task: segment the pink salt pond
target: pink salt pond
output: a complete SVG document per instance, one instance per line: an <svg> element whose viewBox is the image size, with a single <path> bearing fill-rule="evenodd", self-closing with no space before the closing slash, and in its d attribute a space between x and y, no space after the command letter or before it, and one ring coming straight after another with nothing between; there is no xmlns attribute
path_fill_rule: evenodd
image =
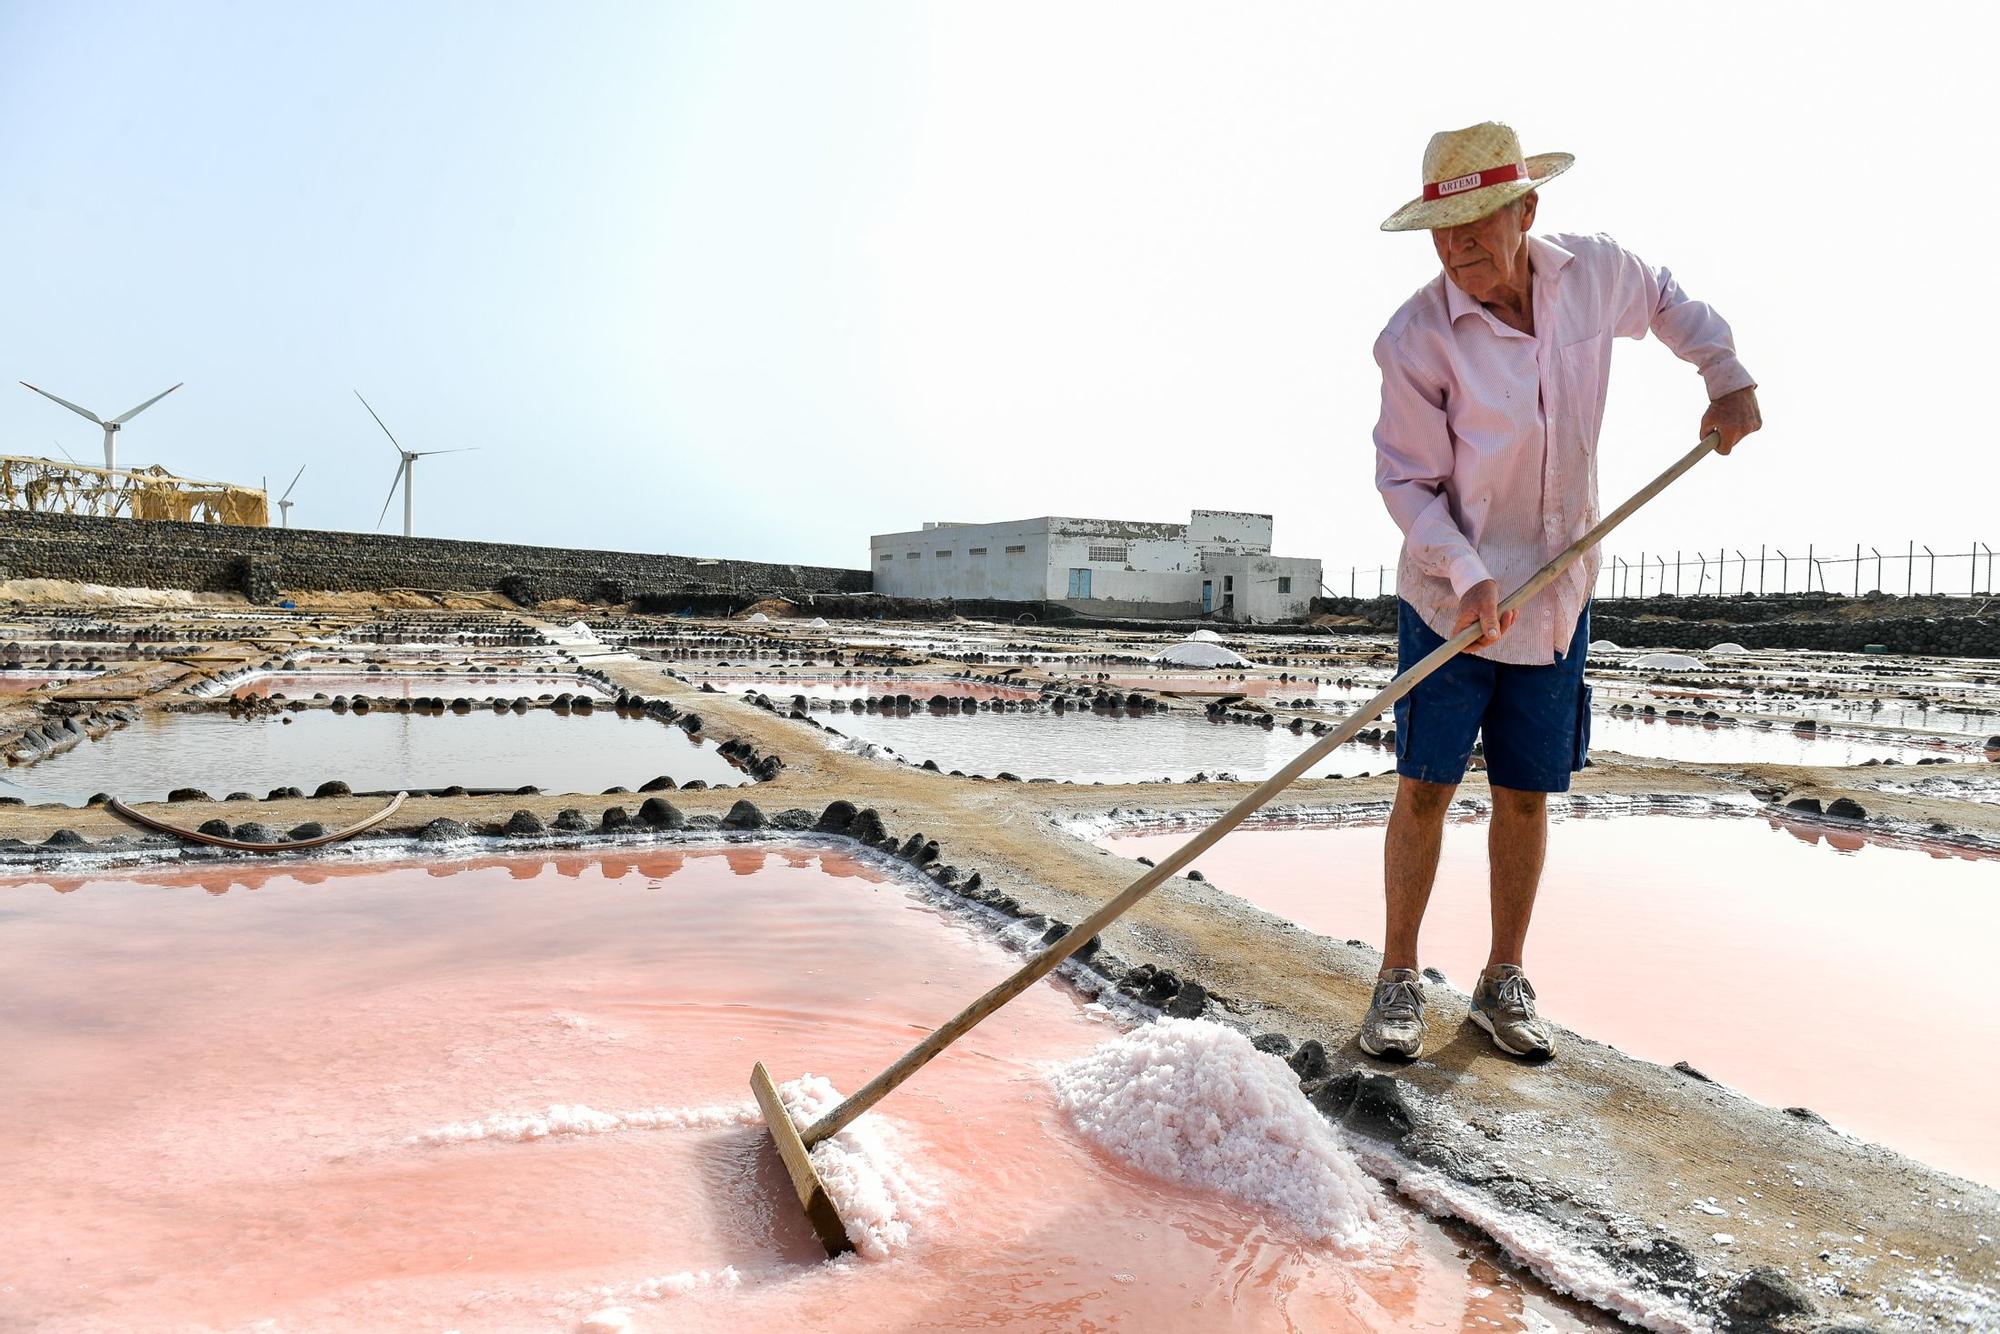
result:
<svg viewBox="0 0 2000 1334"><path fill-rule="evenodd" d="M268 696L278 693L292 699L309 698L317 693L384 698L462 697L482 700L565 693L587 694L597 699L607 693L595 682L575 674L502 669L492 673L419 671L401 672L284 672L270 674L245 683L232 692L238 696Z"/></svg>
<svg viewBox="0 0 2000 1334"><path fill-rule="evenodd" d="M827 851L745 848L384 866L226 867L150 878L0 883L10 965L0 972L0 1181L0 1326L73 1330L295 1328L555 1330L618 1306L639 1330L898 1329L944 1327L1388 1330L1611 1327L1496 1269L1476 1248L1420 1221L1386 1254L1355 1257L1298 1238L1248 1208L1142 1176L1090 1149L1057 1110L1041 1063L1076 1057L1117 1031L1063 985L1038 985L935 1063L878 1112L932 1203L909 1212L909 1238L884 1258L824 1262L746 1100L749 1065L761 1057L785 1077L815 1072L849 1089L1016 961L988 936L925 904L880 871Z"/></svg>
<svg viewBox="0 0 2000 1334"><path fill-rule="evenodd" d="M1772 1106L1807 1106L1847 1131L1988 1184L2000 1184L2000 1146L1991 1132L2000 1079L1982 1054L2000 1049L2000 1008L1992 1003L1991 945L2000 938L2000 868L1993 859L1933 848L1880 845L1860 836L1754 816L1727 818L1647 815L1571 818L1554 825L1526 963L1547 1016L1575 1031L1660 1064L1686 1060L1704 1073ZM1221 889L1317 932L1382 945L1382 827L1264 826L1236 831L1194 864ZM1421 944L1422 961L1468 989L1486 960L1489 941L1484 819L1452 820ZM1430 1049L1463 1042L1484 1051L1487 1038L1463 1020L1462 1004L1434 996ZM1124 855L1159 859L1185 839L1184 832L1113 835L1105 845ZM1590 1060L1590 1050L1571 1044L1559 1059Z"/></svg>

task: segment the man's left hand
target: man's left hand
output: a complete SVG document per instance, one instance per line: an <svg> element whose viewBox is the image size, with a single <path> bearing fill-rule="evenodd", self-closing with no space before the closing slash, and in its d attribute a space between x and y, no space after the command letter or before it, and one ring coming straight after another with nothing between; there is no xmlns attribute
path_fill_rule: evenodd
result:
<svg viewBox="0 0 2000 1334"><path fill-rule="evenodd" d="M1712 430L1719 432L1721 439L1716 452L1726 455L1746 436L1760 429L1762 424L1754 386L1747 386L1712 401L1701 421L1700 434L1704 439Z"/></svg>

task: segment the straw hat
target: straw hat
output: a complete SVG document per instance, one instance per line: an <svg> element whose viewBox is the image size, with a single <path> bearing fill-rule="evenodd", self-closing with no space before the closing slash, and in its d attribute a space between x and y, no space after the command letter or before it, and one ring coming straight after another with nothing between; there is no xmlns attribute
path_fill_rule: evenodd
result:
<svg viewBox="0 0 2000 1334"><path fill-rule="evenodd" d="M1575 158L1569 153L1548 153L1523 158L1516 132L1502 123L1486 122L1463 129L1435 134L1428 143L1423 160L1424 192L1380 224L1384 231L1424 230L1455 226L1483 218L1571 167Z"/></svg>

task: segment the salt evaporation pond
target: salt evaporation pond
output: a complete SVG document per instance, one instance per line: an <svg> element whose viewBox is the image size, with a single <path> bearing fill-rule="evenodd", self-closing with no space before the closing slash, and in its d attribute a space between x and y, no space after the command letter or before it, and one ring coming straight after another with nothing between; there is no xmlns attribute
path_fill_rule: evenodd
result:
<svg viewBox="0 0 2000 1334"><path fill-rule="evenodd" d="M1613 1328L1496 1269L1473 1244L1395 1210L1384 1215L1398 1241L1375 1255L1342 1253L1226 1197L1148 1177L1094 1149L1057 1107L1047 1066L1087 1055L1120 1030L1062 984L1039 984L945 1054L866 1121L896 1144L909 1232L881 1258L825 1263L748 1103L747 1071L761 1057L782 1078L811 1071L852 1089L927 1026L1016 966L1018 958L869 865L823 850L740 847L415 864L227 865L146 878L0 881L10 966L0 972L1 1144L0 1325L87 1330L222 1328L563 1330L617 1307L637 1330L1060 1328L1343 1330Z"/></svg>
<svg viewBox="0 0 2000 1334"><path fill-rule="evenodd" d="M279 672L260 677L233 689L234 695L267 697L278 693L294 699L309 698L315 694L404 698L440 697L478 699L536 697L542 694L585 693L595 698L609 694L598 683L571 673L498 671L493 673L422 671L351 673L321 672Z"/></svg>
<svg viewBox="0 0 2000 1334"><path fill-rule="evenodd" d="M1616 752L1635 757L1698 763L1736 764L1749 763L1841 767L1892 759L1908 765L1921 758L1974 759L1979 752L1962 742L1932 742L1844 733L1797 733L1781 723L1762 728L1748 723L1716 724L1642 717L1617 716L1595 711L1591 723L1591 749Z"/></svg>
<svg viewBox="0 0 2000 1334"><path fill-rule="evenodd" d="M46 685L67 683L81 678L83 674L73 673L0 672L0 694L25 693Z"/></svg>
<svg viewBox="0 0 2000 1334"><path fill-rule="evenodd" d="M907 713L830 715L827 725L853 739L886 747L914 764L933 759L941 770L992 775L1005 771L1024 779L1045 778L1077 782L1136 782L1228 773L1240 779L1266 778L1319 738L1278 727L1211 721L1193 708L1140 716L1124 712L938 713L916 708ZM1394 768L1393 748L1351 743L1328 756L1324 772L1381 772Z"/></svg>
<svg viewBox="0 0 2000 1334"><path fill-rule="evenodd" d="M902 694L924 702L935 695L982 700L1024 700L1039 697L1037 686L1008 686L936 677L902 676L848 677L775 674L767 676L728 676L690 677L694 685L707 684L724 693L761 692L777 700L789 700L792 695L803 695L810 699L849 701Z"/></svg>
<svg viewBox="0 0 2000 1334"><path fill-rule="evenodd" d="M2000 1186L2000 1144L1992 1133L2000 1075L1980 1054L2000 1050L2000 1009L1991 1002L1991 955L2000 927L2000 860L1890 845L1754 816L1723 818L1647 815L1566 819L1554 825L1526 963L1550 1019L1659 1064L1683 1060L1768 1105L1809 1107L1841 1128L1986 1183ZM1382 827L1374 826L1251 826L1229 836L1194 863L1217 887L1319 933L1382 945ZM1485 821L1456 817L1447 827L1439 876L1424 927L1421 962L1469 989L1487 958L1489 927ZM1490 1051L1485 1034L1462 1021L1463 1002L1438 1001L1427 1049L1462 1043ZM1160 858L1188 837L1182 832L1115 834L1104 845L1126 856ZM1558 1059L1588 1060L1589 1051L1571 1043Z"/></svg>
<svg viewBox="0 0 2000 1334"><path fill-rule="evenodd" d="M702 741L651 718L622 718L607 711L565 716L550 710L421 715L381 711L359 714L314 709L271 716L233 717L216 713L144 713L137 722L34 764L0 770L0 790L30 801L80 805L101 791L131 802L163 800L175 788L196 787L220 798L238 789L262 796L273 787L296 786L308 792L325 780L340 779L358 792L447 787L510 789L530 784L552 793L597 793L616 785L634 789L662 774L682 783L698 779L712 786L748 783L747 775Z"/></svg>

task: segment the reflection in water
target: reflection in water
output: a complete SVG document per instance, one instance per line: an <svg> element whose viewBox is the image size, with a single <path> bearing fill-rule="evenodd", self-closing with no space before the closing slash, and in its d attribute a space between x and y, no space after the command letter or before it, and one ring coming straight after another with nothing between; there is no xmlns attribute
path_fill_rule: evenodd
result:
<svg viewBox="0 0 2000 1334"><path fill-rule="evenodd" d="M543 694L586 693L596 698L607 694L601 684L573 673L535 672L508 668L493 673L397 672L319 672L275 673L246 683L231 692L238 696L269 696L277 693L293 699L311 698L314 694L406 698L440 697L485 700L526 696L532 699Z"/></svg>
<svg viewBox="0 0 2000 1334"><path fill-rule="evenodd" d="M1703 818L1662 816L1572 818L1553 827L1526 961L1550 1018L1661 1064L1682 1060L1768 1104L1809 1106L1842 1127L1946 1168L2000 1185L2000 1146L1992 1135L1991 1110L2000 1082L1990 1062L1966 1062L1964 1053L2000 1050L2000 1011L1990 1003L1990 949L2000 934L2000 861L1939 845L1923 850L1870 844L1864 833L1760 817ZM1382 943L1381 827L1263 827L1233 833L1195 862L1217 887L1318 932ZM1448 825L1438 883L1424 927L1422 960L1468 988L1488 956L1489 914L1484 820L1470 817ZM1116 835L1105 844L1125 855L1160 858L1187 834ZM1911 1098L1940 1071L1951 1071L1951 1096ZM1460 1017L1454 1010L1432 1038L1442 1044Z"/></svg>
<svg viewBox="0 0 2000 1334"><path fill-rule="evenodd" d="M941 769L993 775L1006 770L1024 779L1049 778L1080 782L1133 782L1227 772L1243 779L1267 777L1318 739L1282 728L1209 721L1197 710L1188 709L1147 716L1116 712L935 714L919 710L904 714L866 714L829 718L828 725L849 736L888 747L915 764L934 759ZM1394 749L1351 742L1328 758L1326 772L1381 772L1394 768Z"/></svg>
<svg viewBox="0 0 2000 1334"><path fill-rule="evenodd" d="M1874 760L1894 759L1907 765L1926 757L1974 758L1964 746L1872 739L1836 734L1800 734L1778 725L1767 728L1746 724L1702 724L1643 717L1613 717L1600 712L1592 715L1591 748L1639 757L1714 763L1764 763L1816 766L1851 766Z"/></svg>
<svg viewBox="0 0 2000 1334"><path fill-rule="evenodd" d="M508 789L530 784L557 793L596 793L615 785L634 788L658 775L719 785L744 783L748 778L710 747L650 718L621 718L608 711L566 716L552 711L419 715L377 711L362 715L316 709L270 717L233 718L213 713L143 714L138 722L35 764L6 771L9 790L29 801L81 805L95 792L108 791L128 801L159 801L174 787L197 787L217 798L241 789L260 796L276 786L297 786L308 792L328 779L341 779L357 791L461 786Z"/></svg>
<svg viewBox="0 0 2000 1334"><path fill-rule="evenodd" d="M412 1142L433 1127L564 1104L614 1112L742 1105L751 1061L855 1087L927 1026L1017 964L988 939L940 917L866 865L812 849L731 848L257 870L179 868L47 894L47 881L0 883L10 959L0 974L0 1120L15 1129L0 1141L0 1250L10 1265L0 1301L11 1324L98 1328L566 1328L644 1283L635 1323L647 1329L1190 1328L1357 1330L1606 1329L1412 1216L1409 1244L1366 1265L1298 1240L1240 1206L1155 1181L1099 1156L1056 1113L1039 1067L1081 1053L1110 1033L1057 984L1036 985L944 1055L876 1115L906 1138L905 1158L936 1193L908 1248L890 1263L823 1264L761 1130L744 1125L452 1144ZM742 1285L717 1287L672 1279L728 1266Z"/></svg>

